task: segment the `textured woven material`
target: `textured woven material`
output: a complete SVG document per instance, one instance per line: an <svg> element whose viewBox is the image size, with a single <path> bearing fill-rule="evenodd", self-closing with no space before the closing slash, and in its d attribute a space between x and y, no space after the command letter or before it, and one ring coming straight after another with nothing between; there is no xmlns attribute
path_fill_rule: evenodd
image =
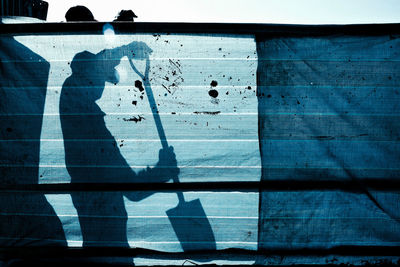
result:
<svg viewBox="0 0 400 267"><path fill-rule="evenodd" d="M258 71L258 84L261 151L262 149L263 180L297 181L317 183L321 181L352 181L356 186L347 190L331 188L315 190L264 191L261 196L259 248L330 248L341 245L374 246L398 246L400 242L400 192L391 190L374 191L363 184L369 180L396 181L400 176L400 90L400 39L390 35L368 36L335 35L331 36L297 37L280 37L262 40L257 43L259 60Z"/></svg>

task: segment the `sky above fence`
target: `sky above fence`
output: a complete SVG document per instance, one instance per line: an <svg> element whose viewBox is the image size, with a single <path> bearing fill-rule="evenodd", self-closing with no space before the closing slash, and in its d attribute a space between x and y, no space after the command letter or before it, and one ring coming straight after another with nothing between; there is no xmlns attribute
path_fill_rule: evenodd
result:
<svg viewBox="0 0 400 267"><path fill-rule="evenodd" d="M91 10L98 21L112 21L121 9L132 9L139 18L135 21L142 22L211 22L234 23L273 23L296 24L347 24L370 23L400 23L400 0L301 0L200 0L151 0L143 1L121 0L106 1L90 0L71 0L67 1L53 0L46 0L49 2L48 21L54 22L65 21L64 15L69 8L76 5L85 5Z"/></svg>

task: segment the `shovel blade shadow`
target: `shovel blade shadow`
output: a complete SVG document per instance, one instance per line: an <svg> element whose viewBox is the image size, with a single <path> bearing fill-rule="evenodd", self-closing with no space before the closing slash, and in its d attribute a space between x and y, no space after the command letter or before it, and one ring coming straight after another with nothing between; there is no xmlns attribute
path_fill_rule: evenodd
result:
<svg viewBox="0 0 400 267"><path fill-rule="evenodd" d="M205 250L216 250L216 244L214 234L209 221L199 200L198 199L187 202L180 202L177 207L171 209L166 212L172 225L178 239L179 240L184 251Z"/></svg>

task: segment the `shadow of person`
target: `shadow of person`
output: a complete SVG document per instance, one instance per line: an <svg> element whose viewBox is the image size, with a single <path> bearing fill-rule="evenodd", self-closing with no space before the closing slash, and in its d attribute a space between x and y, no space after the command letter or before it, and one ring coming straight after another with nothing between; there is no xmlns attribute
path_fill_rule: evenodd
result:
<svg viewBox="0 0 400 267"><path fill-rule="evenodd" d="M50 64L43 58L11 37L3 36L0 40L0 161L0 179L2 187L21 185L33 185L38 184L40 155L40 141L47 86ZM51 205L47 201L43 193L23 192L11 192L1 191L0 196L0 247L43 246L67 246L64 232L60 221Z"/></svg>
<svg viewBox="0 0 400 267"><path fill-rule="evenodd" d="M107 128L104 119L105 114L95 102L101 98L106 82L118 83L118 75L115 69L122 57L135 55L137 57L146 53L147 45L141 42L134 42L128 45L102 51L96 54L85 51L76 54L71 63L72 75L64 81L60 98L60 111L61 125L64 139L65 159L67 169L71 177L71 183L138 183L165 182L178 175L179 171L172 146L159 151L159 160L155 167L145 169L137 173L133 171L122 155L113 136ZM141 192L124 194L123 192L81 192L71 193L74 206L77 210L83 238L83 246L110 247L129 247L126 230L127 226L127 214L124 204L123 195L133 201L139 201L149 196L153 192Z"/></svg>

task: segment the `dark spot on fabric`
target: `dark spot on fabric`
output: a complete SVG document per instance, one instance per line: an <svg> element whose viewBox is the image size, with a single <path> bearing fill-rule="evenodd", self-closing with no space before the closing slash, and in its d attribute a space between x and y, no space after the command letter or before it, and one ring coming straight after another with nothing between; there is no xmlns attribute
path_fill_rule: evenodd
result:
<svg viewBox="0 0 400 267"><path fill-rule="evenodd" d="M210 90L208 93L211 97L215 98L218 97L218 91L214 89Z"/></svg>
<svg viewBox="0 0 400 267"><path fill-rule="evenodd" d="M142 82L140 80L136 80L135 83L135 87L139 89L140 92L143 92L144 90Z"/></svg>
<svg viewBox="0 0 400 267"><path fill-rule="evenodd" d="M271 98L272 97L269 93L267 96L267 98Z"/></svg>
<svg viewBox="0 0 400 267"><path fill-rule="evenodd" d="M214 80L209 84L213 87L216 87L218 84L218 82Z"/></svg>
<svg viewBox="0 0 400 267"><path fill-rule="evenodd" d="M7 128L6 131L8 132L12 132L14 130L11 128Z"/></svg>
<svg viewBox="0 0 400 267"><path fill-rule="evenodd" d="M133 106L134 105L137 105L137 101L132 101Z"/></svg>
<svg viewBox="0 0 400 267"><path fill-rule="evenodd" d="M250 86L248 86L247 89L251 90L253 88Z"/></svg>
<svg viewBox="0 0 400 267"><path fill-rule="evenodd" d="M316 136L314 137L310 137L313 138L320 140L333 140L336 138L332 136Z"/></svg>
<svg viewBox="0 0 400 267"><path fill-rule="evenodd" d="M139 115L137 117L135 116L132 117L127 119L125 118L122 120L127 121L132 121L136 123L141 122L143 120L145 120L145 118Z"/></svg>
<svg viewBox="0 0 400 267"><path fill-rule="evenodd" d="M201 114L212 115L216 115L221 113L220 111L212 112L208 111L204 111L200 112L198 111L192 112L195 114Z"/></svg>

